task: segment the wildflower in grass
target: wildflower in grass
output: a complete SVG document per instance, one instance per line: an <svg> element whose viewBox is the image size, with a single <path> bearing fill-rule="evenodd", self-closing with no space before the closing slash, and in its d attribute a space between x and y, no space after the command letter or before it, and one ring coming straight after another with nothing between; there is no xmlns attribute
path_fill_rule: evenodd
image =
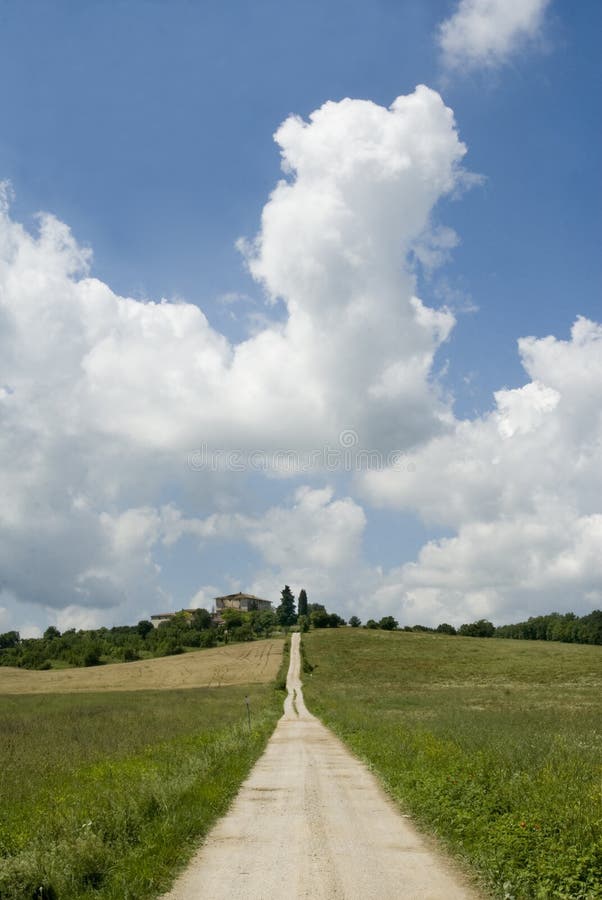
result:
<svg viewBox="0 0 602 900"><path fill-rule="evenodd" d="M525 828L526 827L526 823L523 819L523 821L520 821L519 825L521 828Z"/></svg>

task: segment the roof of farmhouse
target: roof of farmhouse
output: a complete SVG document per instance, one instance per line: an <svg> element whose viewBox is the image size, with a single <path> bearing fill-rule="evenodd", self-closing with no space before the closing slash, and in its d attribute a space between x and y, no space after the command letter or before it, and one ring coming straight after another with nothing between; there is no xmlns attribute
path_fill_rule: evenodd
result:
<svg viewBox="0 0 602 900"><path fill-rule="evenodd" d="M251 594L240 592L238 592L233 594L221 596L214 598L217 600L246 599L261 600L266 601L261 598Z"/></svg>

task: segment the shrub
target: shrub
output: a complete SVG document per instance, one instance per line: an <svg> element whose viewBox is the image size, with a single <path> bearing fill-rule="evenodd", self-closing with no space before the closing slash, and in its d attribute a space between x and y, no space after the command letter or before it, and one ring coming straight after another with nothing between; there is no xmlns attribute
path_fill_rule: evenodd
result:
<svg viewBox="0 0 602 900"><path fill-rule="evenodd" d="M254 637L253 632L251 627L248 623L244 624L238 628L234 629L233 636L235 640L242 641L252 641Z"/></svg>
<svg viewBox="0 0 602 900"><path fill-rule="evenodd" d="M239 628L243 625L243 614L239 610L231 609L227 609L222 612L222 617L225 625L228 630Z"/></svg>
<svg viewBox="0 0 602 900"><path fill-rule="evenodd" d="M143 639L145 638L154 631L154 627L152 623L148 620L141 620L136 627L137 632Z"/></svg>
<svg viewBox="0 0 602 900"><path fill-rule="evenodd" d="M161 656L165 656L182 654L184 651L182 646L178 644L175 638L168 638L160 642L157 648L157 655Z"/></svg>
<svg viewBox="0 0 602 900"><path fill-rule="evenodd" d="M299 629L301 633L306 633L309 629L309 619L307 615L300 615L298 619L298 623Z"/></svg>
<svg viewBox="0 0 602 900"><path fill-rule="evenodd" d="M199 636L200 641L199 646L203 648L214 647L217 642L217 638L214 629L202 632Z"/></svg>
<svg viewBox="0 0 602 900"><path fill-rule="evenodd" d="M311 624L312 624L314 628L325 628L329 627L330 623L330 617L328 613L323 609L313 610L310 615Z"/></svg>
<svg viewBox="0 0 602 900"><path fill-rule="evenodd" d="M95 666L101 664L100 649L96 646L90 646L85 649L82 658L82 665L86 667Z"/></svg>
<svg viewBox="0 0 602 900"><path fill-rule="evenodd" d="M491 622L487 620L482 619L472 623L462 625L459 630L459 634L463 636L480 637L493 637L495 632L495 628Z"/></svg>

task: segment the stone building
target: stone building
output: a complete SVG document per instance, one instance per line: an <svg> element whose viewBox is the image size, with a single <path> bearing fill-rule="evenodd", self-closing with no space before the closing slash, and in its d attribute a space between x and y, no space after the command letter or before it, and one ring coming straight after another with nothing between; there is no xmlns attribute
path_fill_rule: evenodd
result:
<svg viewBox="0 0 602 900"><path fill-rule="evenodd" d="M215 611L218 615L227 609L232 609L243 612L272 610L272 602L253 595L239 592L234 594L217 597L215 599Z"/></svg>

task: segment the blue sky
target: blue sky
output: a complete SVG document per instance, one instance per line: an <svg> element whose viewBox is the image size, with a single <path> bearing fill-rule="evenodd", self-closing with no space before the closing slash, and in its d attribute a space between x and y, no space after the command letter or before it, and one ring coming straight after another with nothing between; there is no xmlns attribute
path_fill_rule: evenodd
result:
<svg viewBox="0 0 602 900"><path fill-rule="evenodd" d="M456 419L477 421L495 406L492 392L529 383L519 359L516 340L529 335L568 341L576 315L599 321L602 273L599 97L602 67L597 45L602 11L595 2L542 4L541 18L528 40L513 37L496 63L446 65L436 38L440 23L458 14L458 2L241 2L32 2L3 4L0 14L0 177L12 185L11 219L35 233L35 214L42 209L68 225L79 244L93 249L92 274L118 295L139 300L178 299L200 306L214 330L236 344L250 333L245 309L284 322L286 306L265 307L266 276L252 278L234 241L258 234L262 209L281 174L274 132L291 113L306 118L327 101L370 100L384 108L422 83L437 91L454 113L460 138L469 148L462 165L484 179L467 191L441 195L430 220L455 230L459 244L434 272L416 269L417 291L427 307L451 306L457 321L449 338L436 346L429 378L438 380ZM309 480L315 488L330 483L334 494L320 509L347 496L365 515L362 537L361 609L376 603L401 617L464 616L483 610L492 617L531 610L529 589L493 575L472 584L469 576L450 598L432 601L435 582L411 586L390 574L418 557L421 546L484 522L478 510L461 522L431 511L413 494L394 507L376 489L340 473L330 477L316 471ZM247 521L242 531L230 523L219 541L157 537L146 549L162 573L144 576L165 604L187 604L198 590L226 589L229 583L268 589L284 574ZM148 480L128 477L121 499L91 498L98 515L175 504L187 518L205 518L215 513L261 518L271 508L298 508L295 492L304 480L271 478L227 479L219 487L181 482L166 469L151 491ZM7 623L30 629L63 614L62 622L93 622L74 602L49 601L6 576L4 605ZM149 611L124 574L118 600L97 606L103 621ZM591 572L562 596L583 609L596 600ZM325 597L339 570L326 567L317 589ZM62 492L73 489L55 471L38 475ZM192 442L185 438L169 451L184 460ZM350 615L353 610L332 586L333 604ZM432 436L427 428L418 442L428 456ZM235 305L222 299L234 293L250 298ZM299 567L304 578L311 577L312 560ZM66 580L82 576L65 563ZM563 461L551 481L566 478ZM385 571L377 586L369 568ZM109 564L89 559L90 572ZM535 605L547 605L543 586ZM423 607L416 591L430 591ZM91 595L80 606L96 610ZM579 520L596 512L579 508ZM411 441L402 449L418 453ZM567 497L566 509L580 505ZM89 467L80 483L91 481Z"/></svg>
<svg viewBox="0 0 602 900"><path fill-rule="evenodd" d="M224 331L232 327L214 299L231 291L258 292L242 268L235 239L255 232L261 208L278 175L278 154L271 135L289 112L305 116L328 99L367 98L386 105L419 83L437 86L442 82L433 35L437 23L454 8L452 2L193 3L121 2L108 7L100 2L5 4L2 23L0 172L15 186L15 210L24 222L37 210L49 210L70 225L78 239L94 248L95 273L122 294L145 297L180 296L199 304ZM475 371L477 409L490 402L491 389L522 383L514 343L521 334L567 334L574 312L596 315L602 282L600 181L597 168L601 129L598 111L602 66L596 38L602 24L598 3L553 4L543 50L512 59L502 70L450 79L443 96L456 112L461 138L469 145L469 168L486 176L486 184L446 210L445 220L458 230L462 243L444 274L454 289L468 293L481 312L463 319L450 346L453 387L462 391L459 375ZM473 397L458 397L468 413Z"/></svg>

